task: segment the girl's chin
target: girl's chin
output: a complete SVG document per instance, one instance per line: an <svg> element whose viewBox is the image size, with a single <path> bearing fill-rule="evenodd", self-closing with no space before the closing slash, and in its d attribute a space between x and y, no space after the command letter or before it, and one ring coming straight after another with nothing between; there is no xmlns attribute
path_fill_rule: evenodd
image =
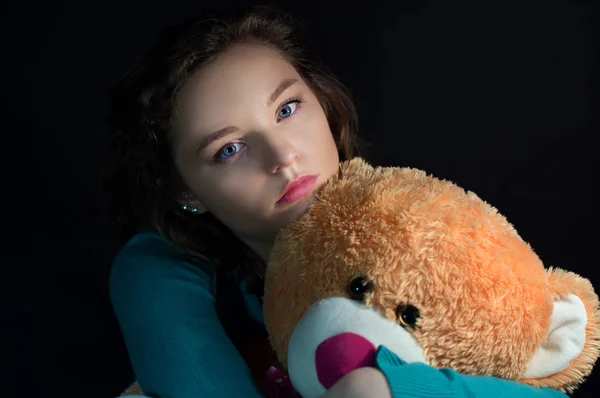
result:
<svg viewBox="0 0 600 398"><path fill-rule="evenodd" d="M286 209L281 209L284 216L288 222L294 222L298 220L307 213L310 209L316 198L316 193L312 193L298 201L294 203Z"/></svg>

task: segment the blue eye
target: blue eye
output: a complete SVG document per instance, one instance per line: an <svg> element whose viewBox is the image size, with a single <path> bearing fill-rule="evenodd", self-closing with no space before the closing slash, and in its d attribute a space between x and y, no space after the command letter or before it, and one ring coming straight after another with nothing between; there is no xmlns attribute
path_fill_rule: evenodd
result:
<svg viewBox="0 0 600 398"><path fill-rule="evenodd" d="M215 156L215 160L220 161L227 160L233 157L243 149L244 144L240 143L227 143Z"/></svg>
<svg viewBox="0 0 600 398"><path fill-rule="evenodd" d="M287 118L293 114L296 110L299 101L294 101L296 102L291 102L283 106L279 111L278 115L279 119L283 119Z"/></svg>

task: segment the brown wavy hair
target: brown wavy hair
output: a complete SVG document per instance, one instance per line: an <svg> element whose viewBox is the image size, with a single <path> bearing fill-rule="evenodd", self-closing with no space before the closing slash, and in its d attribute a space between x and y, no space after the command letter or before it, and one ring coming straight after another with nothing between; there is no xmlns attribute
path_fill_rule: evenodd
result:
<svg viewBox="0 0 600 398"><path fill-rule="evenodd" d="M289 16L271 8L254 7L249 10L226 10L201 19L189 20L162 30L155 44L136 60L111 93L111 106L109 120L110 134L104 181L109 198L112 217L118 226L124 241L141 230L152 229L193 257L206 259L214 266L242 267L246 274L254 277L262 275L265 263L227 228L209 213L197 215L182 211L176 199L186 189L176 169L172 153L173 136L172 122L180 88L193 73L234 43L247 42L260 43L275 49L292 64L319 100L325 112L342 160L357 156L357 143L356 136L357 114L349 93L343 86L301 43L303 37Z"/></svg>

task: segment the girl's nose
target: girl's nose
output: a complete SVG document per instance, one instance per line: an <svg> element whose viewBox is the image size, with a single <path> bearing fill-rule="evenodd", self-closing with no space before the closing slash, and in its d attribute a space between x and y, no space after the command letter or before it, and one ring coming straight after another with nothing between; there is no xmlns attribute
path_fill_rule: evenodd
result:
<svg viewBox="0 0 600 398"><path fill-rule="evenodd" d="M280 169L291 166L297 159L298 157L297 151L288 143L282 140L278 140L277 142L272 142L270 146L271 149L266 155L271 158L266 162L269 166L271 173L277 173Z"/></svg>

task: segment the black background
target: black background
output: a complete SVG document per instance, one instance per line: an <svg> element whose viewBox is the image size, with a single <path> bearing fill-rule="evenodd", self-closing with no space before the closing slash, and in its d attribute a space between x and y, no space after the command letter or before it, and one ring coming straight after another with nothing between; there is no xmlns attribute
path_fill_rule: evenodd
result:
<svg viewBox="0 0 600 398"><path fill-rule="evenodd" d="M327 64L354 93L361 119L361 136L371 144L365 156L375 164L419 167L474 191L505 214L548 266L559 266L581 274L600 287L595 241L597 224L595 134L598 130L598 106L593 69L595 44L592 40L592 1L491 1L470 2L444 1L367 2L354 4L346 1L275 1L304 21L313 35L313 43ZM105 219L99 179L102 153L106 144L104 124L107 108L107 93L136 54L148 46L163 25L203 11L206 1L171 1L33 2L3 2L1 15L3 104L1 121L6 144L2 150L5 243L2 262L8 315L5 322L14 333L7 338L9 379L24 396L35 396L34 390L61 396L109 397L117 395L132 379L129 363L107 296L107 278L110 262L120 245ZM600 377L597 369L576 396L596 396ZM30 146L31 160L17 153Z"/></svg>

